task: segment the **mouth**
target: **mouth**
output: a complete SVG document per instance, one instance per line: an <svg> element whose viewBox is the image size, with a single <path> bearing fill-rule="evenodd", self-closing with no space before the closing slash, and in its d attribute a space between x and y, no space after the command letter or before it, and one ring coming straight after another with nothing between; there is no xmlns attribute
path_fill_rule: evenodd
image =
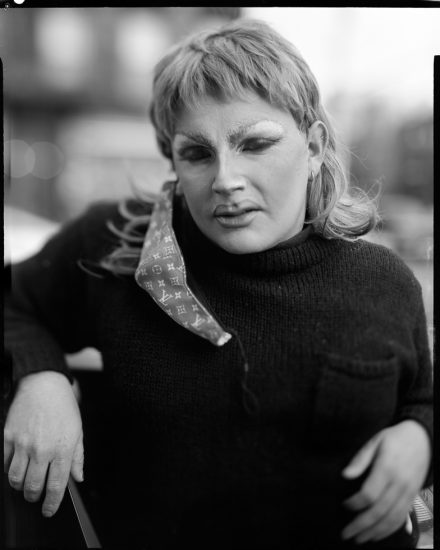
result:
<svg viewBox="0 0 440 550"><path fill-rule="evenodd" d="M256 205L250 204L240 204L238 205L218 205L214 211L214 217L222 227L233 228L244 227L250 224L260 210Z"/></svg>

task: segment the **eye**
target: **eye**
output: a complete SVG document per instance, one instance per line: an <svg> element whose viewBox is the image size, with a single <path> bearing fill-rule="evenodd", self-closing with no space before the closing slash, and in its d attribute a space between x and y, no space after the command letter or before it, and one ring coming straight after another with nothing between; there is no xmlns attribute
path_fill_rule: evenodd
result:
<svg viewBox="0 0 440 550"><path fill-rule="evenodd" d="M210 159L212 155L211 151L207 148L202 146L190 146L178 151L179 158L181 160L193 163L199 162L206 161Z"/></svg>
<svg viewBox="0 0 440 550"><path fill-rule="evenodd" d="M241 147L242 151L249 152L261 152L267 149L279 141L279 139L272 139L252 138L244 141Z"/></svg>

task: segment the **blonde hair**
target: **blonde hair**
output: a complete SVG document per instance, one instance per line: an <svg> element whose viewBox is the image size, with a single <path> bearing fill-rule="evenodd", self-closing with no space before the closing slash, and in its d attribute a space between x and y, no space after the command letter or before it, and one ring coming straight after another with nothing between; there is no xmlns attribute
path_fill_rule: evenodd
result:
<svg viewBox="0 0 440 550"><path fill-rule="evenodd" d="M240 98L251 90L270 103L290 112L301 131L307 134L309 128L317 119L324 123L328 131L328 143L320 170L308 184L306 223L313 225L315 232L328 239L336 238L353 240L367 233L375 227L379 218L374 200L361 190L349 190L348 179L337 150L337 142L335 132L321 102L318 84L308 65L294 46L265 22L248 19L239 19L216 30L203 31L189 37L172 48L155 67L150 115L155 129L157 141L162 154L172 162L171 145L176 120L181 109L197 107L198 101L209 96L220 100ZM130 219L120 238L129 235L129 224L134 221ZM121 259L122 251L113 257Z"/></svg>

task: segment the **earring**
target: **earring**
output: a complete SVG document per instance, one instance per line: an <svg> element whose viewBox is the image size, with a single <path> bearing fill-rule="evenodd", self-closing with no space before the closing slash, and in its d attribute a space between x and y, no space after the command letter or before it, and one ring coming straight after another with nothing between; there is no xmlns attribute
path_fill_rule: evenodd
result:
<svg viewBox="0 0 440 550"><path fill-rule="evenodd" d="M310 176L308 180L310 183L313 182L313 181L315 177L313 169L310 174Z"/></svg>

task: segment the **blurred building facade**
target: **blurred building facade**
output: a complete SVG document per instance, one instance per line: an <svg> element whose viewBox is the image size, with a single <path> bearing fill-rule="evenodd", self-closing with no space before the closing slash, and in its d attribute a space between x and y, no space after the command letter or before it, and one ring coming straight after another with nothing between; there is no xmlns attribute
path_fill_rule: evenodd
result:
<svg viewBox="0 0 440 550"><path fill-rule="evenodd" d="M1 52L4 68L6 201L10 204L59 222L75 216L94 200L102 198L112 199L130 193L129 176L150 188L158 188L168 171L168 164L159 155L148 116L153 66L168 47L185 35L200 28L213 27L240 16L240 8L214 7L174 8L158 7L154 8L66 8L11 10L2 14L0 21Z"/></svg>

